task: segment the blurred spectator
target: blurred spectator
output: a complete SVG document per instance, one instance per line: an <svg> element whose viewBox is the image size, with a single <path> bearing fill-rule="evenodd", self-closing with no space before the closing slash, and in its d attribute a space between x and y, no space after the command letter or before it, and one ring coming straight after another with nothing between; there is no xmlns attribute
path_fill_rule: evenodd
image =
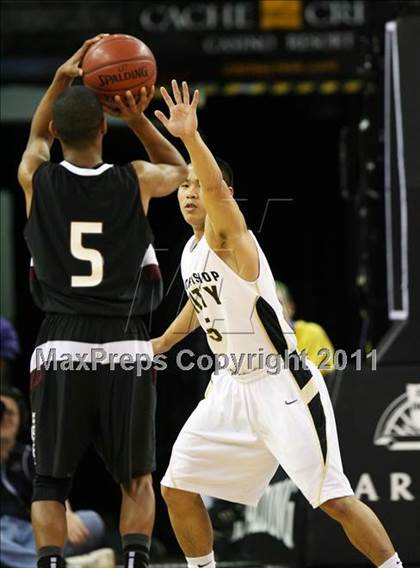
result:
<svg viewBox="0 0 420 568"><path fill-rule="evenodd" d="M0 316L0 385L8 384L8 365L9 361L14 360L20 352L19 340L15 329L12 323L8 320Z"/></svg>
<svg viewBox="0 0 420 568"><path fill-rule="evenodd" d="M30 445L21 444L18 440L20 433L28 426L27 409L20 390L10 387L2 387L0 394L0 460L1 464L0 489L0 538L1 544L0 565L10 568L35 568L37 557L34 537L30 520L30 508L34 470ZM70 503L66 502L67 513L68 541L65 551L68 566L76 568L115 568L114 554L111 549L96 549L103 543L105 528L100 516L95 511L71 511Z"/></svg>
<svg viewBox="0 0 420 568"><path fill-rule="evenodd" d="M334 348L326 332L319 324L302 320L294 320L295 308L295 303L288 287L280 281L276 281L276 289L278 298L283 307L286 319L288 319L295 333L299 351L305 351L308 357L319 369L324 376L334 370L334 365L333 361L334 355Z"/></svg>
<svg viewBox="0 0 420 568"><path fill-rule="evenodd" d="M0 316L0 358L2 362L5 360L11 360L15 359L17 355L20 351L20 347L18 337L15 329L12 323L8 320Z"/></svg>

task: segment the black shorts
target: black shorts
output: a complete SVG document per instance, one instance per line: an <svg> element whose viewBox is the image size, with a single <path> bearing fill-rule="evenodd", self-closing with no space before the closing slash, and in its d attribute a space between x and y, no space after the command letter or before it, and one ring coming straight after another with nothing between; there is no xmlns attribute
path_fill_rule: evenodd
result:
<svg viewBox="0 0 420 568"><path fill-rule="evenodd" d="M31 360L31 392L32 434L36 474L60 478L72 476L82 455L92 442L95 446L116 482L123 482L155 470L155 424L156 388L151 364L152 352L146 329L140 318L132 318L126 330L126 318L113 318L59 314L45 316L37 340L37 345Z"/></svg>

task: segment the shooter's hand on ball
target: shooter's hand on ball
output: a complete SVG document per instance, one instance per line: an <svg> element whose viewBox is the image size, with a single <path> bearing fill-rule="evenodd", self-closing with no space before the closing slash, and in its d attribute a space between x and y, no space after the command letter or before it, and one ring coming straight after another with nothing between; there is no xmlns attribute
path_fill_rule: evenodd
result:
<svg viewBox="0 0 420 568"><path fill-rule="evenodd" d="M169 110L169 119L160 111L155 111L155 115L172 135L180 138L184 140L187 139L197 131L198 123L196 111L199 99L199 91L195 90L191 103L188 85L185 81L182 84L182 96L176 81L172 79L173 100L165 88L161 87L161 92Z"/></svg>
<svg viewBox="0 0 420 568"><path fill-rule="evenodd" d="M122 119L129 123L140 118L147 108L154 95L155 88L154 86L148 90L144 86L140 92L140 97L138 102L136 102L135 98L130 90L126 91L126 103L118 94L114 98L115 104L117 108L111 108L103 104L104 111L111 115Z"/></svg>
<svg viewBox="0 0 420 568"><path fill-rule="evenodd" d="M85 41L81 47L65 62L57 69L56 74L56 78L60 79L62 78L73 79L82 75L83 72L80 66L84 56L92 44L96 43L101 39L110 34L98 34L98 35Z"/></svg>

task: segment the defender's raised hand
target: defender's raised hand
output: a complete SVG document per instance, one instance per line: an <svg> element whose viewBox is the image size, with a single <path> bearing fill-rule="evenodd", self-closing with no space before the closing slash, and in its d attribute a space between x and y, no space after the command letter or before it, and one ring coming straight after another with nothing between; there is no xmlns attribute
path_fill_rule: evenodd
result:
<svg viewBox="0 0 420 568"><path fill-rule="evenodd" d="M197 131L198 123L197 115L196 111L199 99L199 91L195 90L191 103L188 85L184 80L182 83L182 96L176 80L172 80L171 84L173 93L173 99L164 87L161 87L161 92L169 110L169 118L164 115L161 111L155 111L155 115L173 136L183 139L187 138L192 135Z"/></svg>

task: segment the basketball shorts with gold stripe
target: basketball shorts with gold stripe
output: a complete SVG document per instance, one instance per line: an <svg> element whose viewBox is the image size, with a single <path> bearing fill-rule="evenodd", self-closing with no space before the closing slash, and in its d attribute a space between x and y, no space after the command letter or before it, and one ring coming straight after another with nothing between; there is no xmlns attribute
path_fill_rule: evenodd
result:
<svg viewBox="0 0 420 568"><path fill-rule="evenodd" d="M168 468L162 480L162 485L247 505L255 506L267 487L279 464L314 508L331 499L353 495L353 491L343 470L333 409L324 380L317 368L308 360L308 369L293 373L289 370L283 369L275 375L259 370L242 380L226 371L212 376L212 387L208 396L200 402L183 427L174 445Z"/></svg>

